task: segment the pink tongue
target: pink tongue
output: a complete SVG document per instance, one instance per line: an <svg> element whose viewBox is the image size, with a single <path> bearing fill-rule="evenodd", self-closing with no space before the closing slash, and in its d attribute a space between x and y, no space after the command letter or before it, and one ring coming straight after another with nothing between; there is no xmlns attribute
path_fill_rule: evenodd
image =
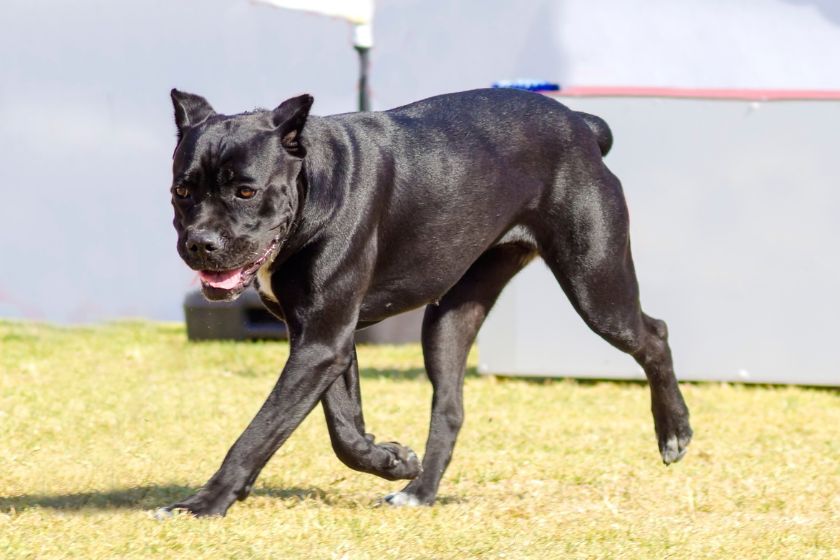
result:
<svg viewBox="0 0 840 560"><path fill-rule="evenodd" d="M242 278L242 268L234 270L221 272L201 271L200 270L199 275L202 281L212 287L229 290L236 287L240 282Z"/></svg>

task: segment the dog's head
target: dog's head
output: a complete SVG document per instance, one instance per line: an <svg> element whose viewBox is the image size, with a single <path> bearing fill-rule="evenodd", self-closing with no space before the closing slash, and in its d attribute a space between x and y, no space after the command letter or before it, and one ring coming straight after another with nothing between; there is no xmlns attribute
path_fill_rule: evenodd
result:
<svg viewBox="0 0 840 560"><path fill-rule="evenodd" d="M298 203L297 181L305 151L299 140L313 100L308 94L289 99L272 111L258 111L230 116L217 114L205 98L173 89L171 93L179 139L173 157L172 203L175 211L174 225L178 233L178 252L187 265L199 272L204 297L213 300L233 300L247 287L260 267L274 256L290 232Z"/></svg>

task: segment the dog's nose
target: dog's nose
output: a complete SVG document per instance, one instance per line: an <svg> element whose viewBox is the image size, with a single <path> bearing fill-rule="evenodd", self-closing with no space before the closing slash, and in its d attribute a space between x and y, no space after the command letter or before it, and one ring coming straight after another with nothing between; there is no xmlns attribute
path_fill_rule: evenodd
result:
<svg viewBox="0 0 840 560"><path fill-rule="evenodd" d="M222 245L222 240L219 234L211 231L203 230L190 232L186 241L186 247L191 253L198 254L208 255L220 249Z"/></svg>

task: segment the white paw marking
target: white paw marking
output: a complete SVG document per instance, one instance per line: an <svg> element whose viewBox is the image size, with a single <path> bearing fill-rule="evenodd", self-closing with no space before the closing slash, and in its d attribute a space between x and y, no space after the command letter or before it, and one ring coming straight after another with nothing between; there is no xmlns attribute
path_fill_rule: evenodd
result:
<svg viewBox="0 0 840 560"><path fill-rule="evenodd" d="M415 507L421 505L416 496L401 491L399 492L395 492L388 495L384 498L386 504L396 507Z"/></svg>
<svg viewBox="0 0 840 560"><path fill-rule="evenodd" d="M158 521L162 521L173 517L174 515L172 511L162 507L155 510L152 515L154 519Z"/></svg>

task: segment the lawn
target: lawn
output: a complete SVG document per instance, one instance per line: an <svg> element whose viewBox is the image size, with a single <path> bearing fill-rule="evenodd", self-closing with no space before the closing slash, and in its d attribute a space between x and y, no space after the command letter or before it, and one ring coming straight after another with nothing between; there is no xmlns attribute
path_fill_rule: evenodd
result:
<svg viewBox="0 0 840 560"><path fill-rule="evenodd" d="M181 325L134 322L83 328L60 328L30 323L0 322L0 556L7 558L126 558L167 557L365 559L460 558L840 558L840 394L837 390L728 384L683 384L696 435L684 462L667 467L661 464L654 439L647 389L643 384L490 378L470 373L466 383L467 420L436 506L411 509L377 507L378 498L402 485L348 470L332 454L320 407L316 409L265 468L250 499L232 506L226 518L196 519L183 515L161 522L152 518L153 509L193 492L216 469L226 451L262 403L289 352L286 343L188 343ZM367 427L382 440L396 440L423 451L431 394L418 345L359 348Z"/></svg>

